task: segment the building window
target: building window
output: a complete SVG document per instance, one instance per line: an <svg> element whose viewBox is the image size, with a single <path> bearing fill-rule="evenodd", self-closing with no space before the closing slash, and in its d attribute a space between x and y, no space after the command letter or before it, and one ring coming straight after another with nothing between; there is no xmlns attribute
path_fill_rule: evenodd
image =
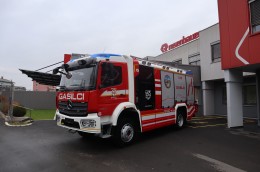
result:
<svg viewBox="0 0 260 172"><path fill-rule="evenodd" d="M250 0L249 3L250 13L251 25L252 33L260 32L260 0Z"/></svg>
<svg viewBox="0 0 260 172"><path fill-rule="evenodd" d="M244 105L256 105L256 86L254 85L246 85L244 86L243 87L243 99Z"/></svg>
<svg viewBox="0 0 260 172"><path fill-rule="evenodd" d="M188 60L190 65L195 65L199 66L200 64L200 54L198 53L190 55L189 54Z"/></svg>
<svg viewBox="0 0 260 172"><path fill-rule="evenodd" d="M219 42L212 43L211 46L211 50L212 62L220 62L221 60L221 53L220 46L220 42L218 41Z"/></svg>
<svg viewBox="0 0 260 172"><path fill-rule="evenodd" d="M182 64L182 59L177 59L179 60L174 60L173 63L180 64Z"/></svg>

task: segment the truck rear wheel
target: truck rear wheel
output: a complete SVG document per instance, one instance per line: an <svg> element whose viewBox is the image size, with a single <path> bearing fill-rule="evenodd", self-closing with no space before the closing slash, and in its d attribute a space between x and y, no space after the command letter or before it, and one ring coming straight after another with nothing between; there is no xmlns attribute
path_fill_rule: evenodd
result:
<svg viewBox="0 0 260 172"><path fill-rule="evenodd" d="M115 130L114 136L114 140L117 145L121 147L132 144L134 141L136 137L136 129L135 124L132 120L128 118L125 118L118 121L118 124Z"/></svg>
<svg viewBox="0 0 260 172"><path fill-rule="evenodd" d="M176 127L180 129L181 128L183 128L184 124L186 120L185 120L183 111L177 111L177 112Z"/></svg>

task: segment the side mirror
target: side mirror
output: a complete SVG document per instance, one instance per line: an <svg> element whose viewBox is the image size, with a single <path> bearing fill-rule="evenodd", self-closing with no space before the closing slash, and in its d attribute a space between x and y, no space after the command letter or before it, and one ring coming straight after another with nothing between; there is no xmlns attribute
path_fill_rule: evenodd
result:
<svg viewBox="0 0 260 172"><path fill-rule="evenodd" d="M69 79L72 77L72 74L68 72L66 74L66 78Z"/></svg>
<svg viewBox="0 0 260 172"><path fill-rule="evenodd" d="M54 71L51 73L55 74L60 73L66 76L66 78L70 79L72 76L72 74L67 71L65 72L67 73L65 73L61 71L58 70L62 67L58 67L52 70ZM69 66L65 66L63 67L68 67ZM66 70L68 68L64 69Z"/></svg>
<svg viewBox="0 0 260 172"><path fill-rule="evenodd" d="M68 64L63 64L62 67L67 73L69 66Z"/></svg>
<svg viewBox="0 0 260 172"><path fill-rule="evenodd" d="M59 68L57 68L53 69L53 72L51 73L56 74L59 72Z"/></svg>

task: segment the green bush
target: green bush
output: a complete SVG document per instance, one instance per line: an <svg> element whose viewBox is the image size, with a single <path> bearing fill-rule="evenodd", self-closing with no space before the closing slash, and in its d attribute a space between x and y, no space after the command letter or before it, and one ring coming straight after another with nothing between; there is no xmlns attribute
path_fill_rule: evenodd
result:
<svg viewBox="0 0 260 172"><path fill-rule="evenodd" d="M26 109L23 107L18 106L14 106L13 109L13 116L16 117L21 117L25 116L26 112Z"/></svg>

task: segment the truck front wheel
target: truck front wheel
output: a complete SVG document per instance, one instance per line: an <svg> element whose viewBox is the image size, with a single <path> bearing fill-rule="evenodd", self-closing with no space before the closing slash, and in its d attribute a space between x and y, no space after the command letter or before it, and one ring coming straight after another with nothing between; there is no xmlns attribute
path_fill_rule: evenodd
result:
<svg viewBox="0 0 260 172"><path fill-rule="evenodd" d="M136 129L135 125L133 121L127 118L123 119L122 118L119 122L118 120L118 124L115 130L114 136L114 140L117 145L122 147L123 146L129 145L133 143L135 139L136 135Z"/></svg>

